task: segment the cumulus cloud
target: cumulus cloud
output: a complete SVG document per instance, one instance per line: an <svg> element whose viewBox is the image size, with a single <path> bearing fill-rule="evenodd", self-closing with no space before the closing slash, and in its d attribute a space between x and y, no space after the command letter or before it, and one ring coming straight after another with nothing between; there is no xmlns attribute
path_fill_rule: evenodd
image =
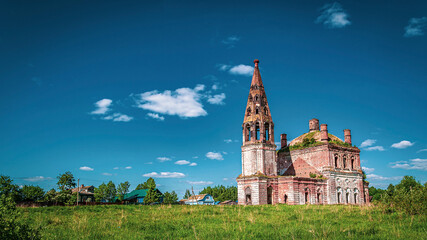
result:
<svg viewBox="0 0 427 240"><path fill-rule="evenodd" d="M412 142L405 140L400 141L402 142L392 144L391 147L399 149L403 149L411 146L415 144L414 143L410 143Z"/></svg>
<svg viewBox="0 0 427 240"><path fill-rule="evenodd" d="M374 168L362 167L362 170L366 173L372 173L375 169Z"/></svg>
<svg viewBox="0 0 427 240"><path fill-rule="evenodd" d="M124 114L118 113L114 113L114 114L107 116L102 119L107 120L111 120L115 122L128 122L132 120L134 118L132 117Z"/></svg>
<svg viewBox="0 0 427 240"><path fill-rule="evenodd" d="M132 167L130 166L125 167L126 170L132 169Z"/></svg>
<svg viewBox="0 0 427 240"><path fill-rule="evenodd" d="M112 169L117 170L119 169L119 167L115 167Z"/></svg>
<svg viewBox="0 0 427 240"><path fill-rule="evenodd" d="M221 153L217 152L208 152L207 154L206 152L206 157L213 160L224 160L224 159Z"/></svg>
<svg viewBox="0 0 427 240"><path fill-rule="evenodd" d="M175 164L180 165L185 165L190 164L190 162L186 160L178 160L180 161L176 161Z"/></svg>
<svg viewBox="0 0 427 240"><path fill-rule="evenodd" d="M349 15L345 12L340 3L335 2L331 4L326 4L320 9L321 13L321 15L316 19L315 23L320 23L329 28L342 28L352 23L349 20Z"/></svg>
<svg viewBox="0 0 427 240"><path fill-rule="evenodd" d="M185 174L178 172L159 172L161 173L154 172L150 172L152 173L148 173L141 175L145 177L162 178L181 178L185 177Z"/></svg>
<svg viewBox="0 0 427 240"><path fill-rule="evenodd" d="M96 109L90 113L93 114L97 115L102 114L100 115L104 114L110 110L109 107L111 106L112 102L112 100L110 99L104 99L100 100L95 103Z"/></svg>
<svg viewBox="0 0 427 240"><path fill-rule="evenodd" d="M83 171L91 171L95 170L92 168L87 166L83 166L83 167L78 168Z"/></svg>
<svg viewBox="0 0 427 240"><path fill-rule="evenodd" d="M226 97L225 93L220 93L222 94L218 94L213 96L208 96L208 100L207 101L211 104L222 105L224 104L224 100Z"/></svg>
<svg viewBox="0 0 427 240"><path fill-rule="evenodd" d="M427 171L427 159L423 159L417 158L416 159L412 159L408 161L401 161L389 163L391 164L391 168L397 168L411 170L420 170Z"/></svg>
<svg viewBox="0 0 427 240"><path fill-rule="evenodd" d="M240 39L239 37L235 36L231 36L227 38L223 40L222 39L222 43L226 45L230 48L233 48L235 45Z"/></svg>
<svg viewBox="0 0 427 240"><path fill-rule="evenodd" d="M247 65L241 64L230 68L229 71L230 74L237 75L251 76L253 74L254 68L255 67Z"/></svg>
<svg viewBox="0 0 427 240"><path fill-rule="evenodd" d="M189 184L194 185L210 185L214 183L211 181L187 181Z"/></svg>
<svg viewBox="0 0 427 240"><path fill-rule="evenodd" d="M172 159L168 157L157 157L157 160L161 162L169 161Z"/></svg>
<svg viewBox="0 0 427 240"><path fill-rule="evenodd" d="M402 176L388 177L386 177L374 174L368 174L367 177L368 179L373 180L398 180L402 178Z"/></svg>
<svg viewBox="0 0 427 240"><path fill-rule="evenodd" d="M34 182L46 181L53 180L53 178L49 177L40 176L36 176L34 177L30 177L22 179L25 181Z"/></svg>
<svg viewBox="0 0 427 240"><path fill-rule="evenodd" d="M189 164L189 166L197 166L197 163L196 163L192 162L194 163Z"/></svg>
<svg viewBox="0 0 427 240"><path fill-rule="evenodd" d="M365 150L370 151L385 151L384 147L380 146L375 146L371 147L365 148Z"/></svg>
<svg viewBox="0 0 427 240"><path fill-rule="evenodd" d="M107 176L112 176L112 174L110 173L105 173L107 172L103 173L102 174L102 175Z"/></svg>
<svg viewBox="0 0 427 240"><path fill-rule="evenodd" d="M362 148L371 146L376 143L377 140L373 139L367 139L361 143L360 147Z"/></svg>
<svg viewBox="0 0 427 240"><path fill-rule="evenodd" d="M147 116L152 118L155 119L160 120L158 121L163 121L165 118L164 117L159 115L160 114L154 113L147 113Z"/></svg>
<svg viewBox="0 0 427 240"><path fill-rule="evenodd" d="M157 113L171 115L176 115L183 118L198 117L207 115L207 113L203 107L201 100L202 95L200 91L204 91L205 86L200 84L193 89L189 88L180 88L173 91L167 90L163 92L160 92L156 90L135 95L136 96L135 100L137 107Z"/></svg>
<svg viewBox="0 0 427 240"><path fill-rule="evenodd" d="M421 36L425 34L425 30L427 29L427 17L422 17L420 18L411 18L408 23L408 24L405 28L404 38L405 37L410 37Z"/></svg>

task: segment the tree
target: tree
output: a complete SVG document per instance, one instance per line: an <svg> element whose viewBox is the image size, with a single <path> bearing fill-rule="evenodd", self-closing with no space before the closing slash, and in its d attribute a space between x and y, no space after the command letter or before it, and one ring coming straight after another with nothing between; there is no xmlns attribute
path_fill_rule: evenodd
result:
<svg viewBox="0 0 427 240"><path fill-rule="evenodd" d="M178 201L178 197L175 191L170 192L172 193L166 192L165 191L164 196L163 203L168 204L172 204L177 202Z"/></svg>
<svg viewBox="0 0 427 240"><path fill-rule="evenodd" d="M57 181L58 188L62 191L70 190L76 186L75 180L73 174L70 172L68 171L63 174L61 174L57 176L58 182Z"/></svg>
<svg viewBox="0 0 427 240"><path fill-rule="evenodd" d="M113 202L114 199L117 193L115 185L112 181L109 181L107 185L106 201L107 200L109 202Z"/></svg>
<svg viewBox="0 0 427 240"><path fill-rule="evenodd" d="M124 199L125 193L126 195L129 191L130 183L127 181L123 183L120 183L117 189L117 192L119 200L122 201Z"/></svg>
<svg viewBox="0 0 427 240"><path fill-rule="evenodd" d="M24 185L21 190L22 200L25 201L32 201L34 202L42 200L45 194L44 190L40 187L38 186Z"/></svg>
<svg viewBox="0 0 427 240"><path fill-rule="evenodd" d="M209 186L203 189L200 193L201 194L209 194L217 201L227 201L225 200L237 201L237 187L233 186L226 187L222 185L220 185L213 187L213 188Z"/></svg>
<svg viewBox="0 0 427 240"><path fill-rule="evenodd" d="M16 202L20 200L20 191L18 185L13 184L13 183L12 179L8 176L0 175L0 196L4 195L7 197L11 197L14 202Z"/></svg>
<svg viewBox="0 0 427 240"><path fill-rule="evenodd" d="M52 189L47 192L46 193L44 197L44 201L48 203L51 203L56 202L56 197L57 193L55 189L52 188Z"/></svg>
<svg viewBox="0 0 427 240"><path fill-rule="evenodd" d="M152 188L156 188L156 184L154 179L150 177L150 178L147 179L147 181L141 184L138 184L135 190L148 189Z"/></svg>
<svg viewBox="0 0 427 240"><path fill-rule="evenodd" d="M107 189L107 185L104 183L103 182L99 187L94 189L94 193L95 201L98 202L106 201L107 199L107 194L108 190Z"/></svg>
<svg viewBox="0 0 427 240"><path fill-rule="evenodd" d="M183 198L186 199L188 199L191 195L191 194L190 190L186 189L185 193Z"/></svg>
<svg viewBox="0 0 427 240"><path fill-rule="evenodd" d="M417 182L413 176L404 176L400 183L396 185L396 189L400 189L406 192L410 191L412 189L418 189L422 187L422 185L418 182Z"/></svg>
<svg viewBox="0 0 427 240"><path fill-rule="evenodd" d="M15 199L18 195L17 191L18 187L14 185L10 177L1 175L0 178L0 239L40 239L39 229L35 229L23 222L18 220L20 213L16 209L16 204Z"/></svg>
<svg viewBox="0 0 427 240"><path fill-rule="evenodd" d="M157 203L161 202L160 201L160 198L161 196L157 189L151 187L148 191L146 195L143 200L144 204Z"/></svg>

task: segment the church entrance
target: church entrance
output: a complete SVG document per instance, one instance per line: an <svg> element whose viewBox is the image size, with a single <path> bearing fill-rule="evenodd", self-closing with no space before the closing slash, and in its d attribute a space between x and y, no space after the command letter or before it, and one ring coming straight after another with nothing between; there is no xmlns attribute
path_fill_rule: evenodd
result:
<svg viewBox="0 0 427 240"><path fill-rule="evenodd" d="M273 189L271 186L267 188L267 204L272 204L272 195Z"/></svg>
<svg viewBox="0 0 427 240"><path fill-rule="evenodd" d="M252 204L251 199L251 191L250 187L249 187L245 189L245 201L246 205L250 205Z"/></svg>

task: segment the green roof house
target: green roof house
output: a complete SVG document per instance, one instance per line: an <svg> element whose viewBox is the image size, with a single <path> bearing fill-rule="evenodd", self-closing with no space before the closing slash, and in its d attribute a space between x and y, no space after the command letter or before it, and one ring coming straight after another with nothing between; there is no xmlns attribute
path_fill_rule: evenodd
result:
<svg viewBox="0 0 427 240"><path fill-rule="evenodd" d="M135 203L142 204L146 195L148 194L149 189L141 189L139 190L134 190L131 192L125 195L123 200L127 203ZM158 189L154 189L161 195L160 200L160 204L163 200L163 195Z"/></svg>

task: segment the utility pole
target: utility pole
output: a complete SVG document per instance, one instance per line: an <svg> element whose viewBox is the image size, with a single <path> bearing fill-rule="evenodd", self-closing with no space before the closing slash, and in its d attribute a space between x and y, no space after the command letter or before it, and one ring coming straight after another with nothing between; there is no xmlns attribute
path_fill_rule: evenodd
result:
<svg viewBox="0 0 427 240"><path fill-rule="evenodd" d="M80 189L79 178L78 180L78 185L77 198L77 207L79 204L79 195Z"/></svg>

